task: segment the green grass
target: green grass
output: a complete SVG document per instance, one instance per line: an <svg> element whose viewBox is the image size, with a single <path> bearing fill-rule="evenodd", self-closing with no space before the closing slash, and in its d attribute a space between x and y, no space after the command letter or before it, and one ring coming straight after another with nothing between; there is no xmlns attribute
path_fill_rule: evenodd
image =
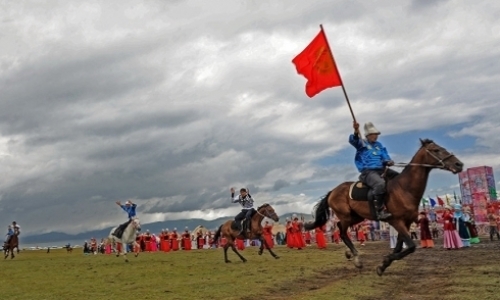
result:
<svg viewBox="0 0 500 300"><path fill-rule="evenodd" d="M232 264L224 264L222 249L183 251L164 253L141 253L137 259L129 255L130 263L111 255L83 255L80 248L68 255L65 250L52 251L48 254L43 251L24 251L14 259L0 260L0 299L215 299L402 299L414 295L413 299L486 299L497 292L499 272L491 261L483 261L485 253L497 256L491 247L447 252L439 249L425 251L419 249L406 260L395 262L382 278L376 275L374 269L388 251L386 242L369 243L361 250L365 268L360 271L344 258L344 246L332 245L325 251L318 250L313 246L301 251L278 247L274 251L282 258L275 260L266 252L258 257L256 247L247 248L241 252L249 261L243 264L232 252L228 251ZM425 293L422 287L428 287Z"/></svg>

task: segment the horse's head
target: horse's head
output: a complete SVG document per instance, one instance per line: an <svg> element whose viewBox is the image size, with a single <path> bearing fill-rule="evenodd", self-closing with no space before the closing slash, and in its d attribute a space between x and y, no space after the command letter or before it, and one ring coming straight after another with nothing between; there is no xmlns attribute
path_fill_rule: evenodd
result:
<svg viewBox="0 0 500 300"><path fill-rule="evenodd" d="M424 140L420 139L422 147L425 151L425 158L422 164L426 164L434 167L443 169L451 171L454 175L462 171L464 164L457 158L451 153L431 140L426 139Z"/></svg>
<svg viewBox="0 0 500 300"><path fill-rule="evenodd" d="M271 205L266 203L257 208L257 211L262 215L271 219L276 222L280 221L279 220L279 218L275 211Z"/></svg>
<svg viewBox="0 0 500 300"><path fill-rule="evenodd" d="M138 231L141 231L141 227L140 220L136 217L133 218L131 223L134 229Z"/></svg>

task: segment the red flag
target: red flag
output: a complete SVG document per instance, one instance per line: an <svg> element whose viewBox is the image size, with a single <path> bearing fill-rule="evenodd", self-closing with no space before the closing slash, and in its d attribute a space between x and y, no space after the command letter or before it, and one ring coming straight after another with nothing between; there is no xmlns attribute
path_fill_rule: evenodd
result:
<svg viewBox="0 0 500 300"><path fill-rule="evenodd" d="M440 206L444 206L444 202L441 198L437 196L438 203Z"/></svg>
<svg viewBox="0 0 500 300"><path fill-rule="evenodd" d="M297 73L302 75L307 79L306 88L306 94L311 98L327 88L341 86L342 82L340 75L337 69L330 49L323 30L322 30L303 51L292 60L293 63L296 67Z"/></svg>

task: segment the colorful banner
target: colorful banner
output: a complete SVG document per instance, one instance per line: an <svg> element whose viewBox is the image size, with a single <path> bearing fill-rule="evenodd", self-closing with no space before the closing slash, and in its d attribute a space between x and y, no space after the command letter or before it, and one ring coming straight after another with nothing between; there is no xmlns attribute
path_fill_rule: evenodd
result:
<svg viewBox="0 0 500 300"><path fill-rule="evenodd" d="M485 167L485 175L487 183L488 190L490 198L490 201L494 201L492 202L498 201L496 188L494 176L492 167Z"/></svg>
<svg viewBox="0 0 500 300"><path fill-rule="evenodd" d="M473 208L475 221L478 223L487 223L487 207L493 203L498 203L497 190L496 192L495 181L492 168L487 166L480 166L478 167L470 168L463 172L459 173L459 183L462 196L462 205L469 205Z"/></svg>
<svg viewBox="0 0 500 300"><path fill-rule="evenodd" d="M468 174L467 176L467 170L463 172L459 173L459 182L461 194L462 203L465 204L472 204L472 198L470 190Z"/></svg>
<svg viewBox="0 0 500 300"><path fill-rule="evenodd" d="M486 171L484 166L480 167L471 168L467 169L467 174L469 179L469 183L470 189L472 195L479 194L487 193L489 194L486 177Z"/></svg>

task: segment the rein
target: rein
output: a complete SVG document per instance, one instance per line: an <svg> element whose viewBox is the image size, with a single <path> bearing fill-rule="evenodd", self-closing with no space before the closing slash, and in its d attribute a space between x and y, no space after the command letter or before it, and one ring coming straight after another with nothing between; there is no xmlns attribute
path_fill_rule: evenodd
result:
<svg viewBox="0 0 500 300"><path fill-rule="evenodd" d="M437 163L441 164L439 165L426 164L412 163L396 163L392 166L397 167L416 166L432 168L447 169L445 163L444 165L444 161L454 156L454 154L450 153L449 155L442 159L441 159L430 152L429 150L425 149L426 152L431 156L436 159Z"/></svg>

